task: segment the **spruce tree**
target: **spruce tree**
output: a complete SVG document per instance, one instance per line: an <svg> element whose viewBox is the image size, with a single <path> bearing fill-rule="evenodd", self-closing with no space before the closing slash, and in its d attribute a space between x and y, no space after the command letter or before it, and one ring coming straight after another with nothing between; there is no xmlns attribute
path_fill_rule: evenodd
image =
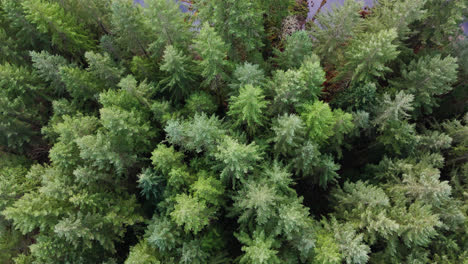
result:
<svg viewBox="0 0 468 264"><path fill-rule="evenodd" d="M364 1L347 0L329 8L330 1L312 7L318 12L308 17L310 0L208 0L186 1L158 0L50 0L0 0L0 209L0 263L128 263L253 263L354 263L465 263L468 258L467 242L468 134L466 108L467 47L460 25L468 15L465 0L398 0Z"/></svg>
<svg viewBox="0 0 468 264"><path fill-rule="evenodd" d="M95 49L95 42L88 32L79 23L76 18L61 8L58 3L50 3L39 0L31 0L29 1L24 1L23 6L26 15L25 17L28 21L36 26L39 32L50 35L51 43L63 52L69 53L74 56L78 56L87 50L91 50Z"/></svg>
<svg viewBox="0 0 468 264"><path fill-rule="evenodd" d="M200 68L201 76L204 77L203 85L209 87L219 94L223 81L227 80L226 70L229 68L229 62L225 60L228 51L228 47L215 30L214 28L207 23L205 23L196 39L194 41L194 48L202 59L197 61Z"/></svg>

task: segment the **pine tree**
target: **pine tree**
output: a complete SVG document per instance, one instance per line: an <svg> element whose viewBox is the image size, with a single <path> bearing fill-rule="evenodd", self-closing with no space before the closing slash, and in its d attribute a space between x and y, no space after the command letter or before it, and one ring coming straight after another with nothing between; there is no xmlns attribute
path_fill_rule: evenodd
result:
<svg viewBox="0 0 468 264"><path fill-rule="evenodd" d="M117 1L113 1L111 5L111 11L112 11L110 20L111 22L113 34L115 35L115 40L119 47L127 52L128 56L135 55L139 55L149 57L148 45L154 40L151 37L151 30L146 22L142 9L139 5L134 5L130 0L119 0Z"/></svg>
<svg viewBox="0 0 468 264"><path fill-rule="evenodd" d="M270 41L266 43L266 50L271 52L271 47L268 46L273 46L279 42L280 40L282 24L284 20L289 14L290 7L296 2L289 0L279 0L274 2L266 0L260 0L261 5L265 11L264 14L264 24L265 32L266 36Z"/></svg>
<svg viewBox="0 0 468 264"><path fill-rule="evenodd" d="M149 245L162 251L172 250L176 245L180 243L179 238L179 232L175 229L176 225L175 223L171 222L169 218L163 217L159 217L155 215L152 220L151 220L146 234L148 243Z"/></svg>
<svg viewBox="0 0 468 264"><path fill-rule="evenodd" d="M368 9L363 1L346 0L340 7L314 6L320 13L306 21L311 3L305 0L200 0L193 2L165 0L52 0L0 0L0 213L0 263L14 263L189 263L193 264L252 263L392 263L463 263L468 258L466 220L468 186L466 93L466 42L459 27L468 11L463 0L378 0Z"/></svg>
<svg viewBox="0 0 468 264"><path fill-rule="evenodd" d="M422 43L427 43L432 46L445 45L449 42L449 37L455 37L461 33L460 24L466 15L467 2L461 1L451 1L444 3L433 0L427 0L424 6L427 12L424 20L420 21L417 25L421 32L419 38Z"/></svg>
<svg viewBox="0 0 468 264"><path fill-rule="evenodd" d="M166 73L167 77L160 81L159 85L163 86L162 91L169 90L171 93L171 98L174 98L176 100L180 100L190 94L195 79L194 74L190 68L191 62L189 58L180 51L178 51L174 46L168 45L164 51L163 60L160 70Z"/></svg>
<svg viewBox="0 0 468 264"><path fill-rule="evenodd" d="M50 40L46 34L37 29L35 24L31 23L26 17L27 14L22 2L11 0L3 0L0 4L0 25L0 35L2 39L2 52L0 58L5 57L5 61L1 63L11 62L24 64L27 60L29 51L34 50L38 51L42 49L46 51L50 50Z"/></svg>
<svg viewBox="0 0 468 264"><path fill-rule="evenodd" d="M383 0L379 2L379 3L366 22L369 29L376 33L379 30L395 28L400 39L407 39L412 32L410 25L415 22L424 19L427 13L425 5L428 1L424 0L408 1L410 0L400 1Z"/></svg>
<svg viewBox="0 0 468 264"><path fill-rule="evenodd" d="M207 177L203 176L191 185L191 189L194 194L194 196L214 206L218 206L223 203L222 198L224 188L219 180L211 176Z"/></svg>
<svg viewBox="0 0 468 264"><path fill-rule="evenodd" d="M285 112L288 113L292 112L305 101L304 95L307 93L307 88L305 80L302 77L304 76L298 71L289 70L285 71L279 70L274 72L270 87L272 87L274 94L275 94L273 104L275 108L275 112L281 113Z"/></svg>
<svg viewBox="0 0 468 264"><path fill-rule="evenodd" d="M95 42L88 32L79 24L75 17L67 13L56 3L50 3L39 0L29 0L23 2L23 8L25 9L26 19L37 27L38 31L50 35L51 43L63 52L69 52L71 55L76 56L83 54L84 51L95 49Z"/></svg>
<svg viewBox="0 0 468 264"><path fill-rule="evenodd" d="M54 89L56 93L60 94L64 92L64 84L61 77L60 72L60 68L70 65L67 60L61 56L57 55L53 55L47 52L43 51L39 53L31 50L30 54L33 65L38 75L45 81L50 83L50 88Z"/></svg>
<svg viewBox="0 0 468 264"><path fill-rule="evenodd" d="M78 20L80 24L87 28L94 34L98 36L98 37L109 33L110 29L110 24L109 17L111 12L110 8L111 2L104 0L98 0L88 3L83 2L78 0L63 0L61 1L57 1L60 6L67 12L72 14Z"/></svg>
<svg viewBox="0 0 468 264"><path fill-rule="evenodd" d="M377 92L377 85L371 81L367 83L360 83L352 84L343 91L335 96L332 103L337 105L344 109L349 110L353 109L356 110L361 110L369 112L373 110L376 106L378 97Z"/></svg>
<svg viewBox="0 0 468 264"><path fill-rule="evenodd" d="M377 116L374 121L376 124L380 124L384 128L386 123L393 121L398 121L405 120L410 117L410 112L414 109L413 104L414 96L410 94L406 94L405 92L401 91L397 94L396 94L394 99L392 100L389 94L384 94L383 99L381 103L381 108Z"/></svg>
<svg viewBox="0 0 468 264"><path fill-rule="evenodd" d="M356 234L355 228L350 224L339 224L335 219L331 218L331 226L326 225L326 229L333 233L335 240L340 247L340 251L346 263L350 264L354 264L367 263L369 259L369 255L370 249L368 245L364 243L363 238L364 238L363 234Z"/></svg>
<svg viewBox="0 0 468 264"><path fill-rule="evenodd" d="M367 82L372 81L376 78L383 78L385 72L390 72L391 70L386 64L396 58L399 53L396 45L391 43L397 38L397 32L393 27L392 29L384 30L374 33L368 33L362 34L353 39L345 51L345 58L347 62L341 70L340 68L341 76L339 76L349 78L354 82Z"/></svg>
<svg viewBox="0 0 468 264"><path fill-rule="evenodd" d="M223 41L229 45L231 49L230 56L237 60L245 61L250 60L254 62L258 61L258 53L263 46L262 40L264 35L263 20L263 11L259 1L235 0L228 0L220 2L213 0L197 1L196 5L202 22L214 24L216 30L222 37Z"/></svg>
<svg viewBox="0 0 468 264"><path fill-rule="evenodd" d="M212 212L208 209L205 202L191 196L180 194L175 199L176 203L173 212L171 212L171 217L175 223L180 226L183 225L186 232L192 231L195 234L202 230L204 226L208 225Z"/></svg>
<svg viewBox="0 0 468 264"><path fill-rule="evenodd" d="M277 250L275 250L276 243L274 238L269 236L265 235L264 231L256 230L253 234L251 239L248 234L244 233L237 234L237 237L245 246L242 247L242 251L245 251L244 255L240 258L240 263L252 264L255 263L264 264L269 263L273 264L277 263L281 263L280 259L277 256Z"/></svg>
<svg viewBox="0 0 468 264"><path fill-rule="evenodd" d="M96 81L92 74L79 68L67 66L59 68L59 73L61 81L65 84L65 88L68 93L74 100L74 102L80 106L84 106L88 102L92 101L96 102L98 94L103 91L104 87L100 86Z"/></svg>
<svg viewBox="0 0 468 264"><path fill-rule="evenodd" d="M282 113L285 112L297 111L304 103L316 100L320 94L322 84L325 80L325 73L321 67L317 56L312 55L304 59L303 63L299 69L295 70L290 69L286 71L278 70L274 72L273 80L270 85L273 87L274 97L274 105L276 112Z"/></svg>
<svg viewBox="0 0 468 264"><path fill-rule="evenodd" d="M347 45L356 35L359 31L359 26L360 22L359 12L362 6L362 2L351 0L345 0L343 6L333 6L331 12L321 12L316 15L317 25L314 25L311 32L316 41L316 50L317 54L320 54L322 60L331 63L335 63L342 60L344 55L344 51L342 47Z"/></svg>
<svg viewBox="0 0 468 264"><path fill-rule="evenodd" d="M274 52L277 57L275 60L281 67L286 69L299 67L303 63L304 58L312 54L313 46L311 39L306 31L301 30L295 32L291 35L286 38L285 48L283 52L276 50Z"/></svg>
<svg viewBox="0 0 468 264"><path fill-rule="evenodd" d="M200 114L196 114L192 120L183 122L176 120L170 120L164 129L167 134L167 139L169 143L178 145L189 151L194 151L198 153L205 151L211 151L220 143L225 132L222 128L220 120L213 114L210 118L204 113Z"/></svg>
<svg viewBox="0 0 468 264"><path fill-rule="evenodd" d="M456 79L458 66L456 58L448 56L442 59L439 54L436 56L425 56L418 59L411 61L409 65L402 70L402 78L394 83L395 87L402 90L406 90L414 96L413 106L417 109L421 108L430 113L433 107L438 106L436 97L446 93L450 91L451 85Z"/></svg>
<svg viewBox="0 0 468 264"><path fill-rule="evenodd" d="M119 82L121 78L123 71L120 67L119 68L113 60L110 57L107 53L103 54L100 54L88 51L85 55L86 60L89 66L86 70L91 73L94 77L104 85L108 87L115 87Z"/></svg>
<svg viewBox="0 0 468 264"><path fill-rule="evenodd" d="M200 92L194 93L190 95L186 102L185 108L188 110L186 111L192 115L199 114L200 114L204 112L208 115L211 115L215 113L218 108L218 106L215 102L215 100L213 96L205 92L201 91Z"/></svg>
<svg viewBox="0 0 468 264"><path fill-rule="evenodd" d="M205 78L202 84L209 87L219 94L221 86L221 83L227 79L226 71L229 66L229 62L225 60L228 51L228 47L215 30L206 22L203 26L194 42L194 49L202 59L197 62L200 68L201 75Z"/></svg>
<svg viewBox="0 0 468 264"><path fill-rule="evenodd" d="M215 159L221 163L217 166L221 169L221 179L226 180L231 179L234 187L237 180L238 181L242 181L246 179L246 174L253 170L255 168L256 164L261 158L262 154L259 149L259 148L254 142L248 145L240 143L236 140L226 136L223 141L218 145L217 151L214 155Z"/></svg>
<svg viewBox="0 0 468 264"><path fill-rule="evenodd" d="M278 209L278 226L276 232L283 235L288 241L294 240L303 232L311 227L312 223L309 213L308 209L302 204L303 200L302 198L292 198L290 203L283 203Z"/></svg>
<svg viewBox="0 0 468 264"><path fill-rule="evenodd" d="M309 137L313 142L320 144L327 140L330 136L341 136L349 132L353 128L352 119L352 115L344 112L339 109L332 111L327 103L323 103L322 101L318 101L312 104L308 104L304 105L301 115L302 119L303 119L308 131Z"/></svg>
<svg viewBox="0 0 468 264"><path fill-rule="evenodd" d="M275 137L272 139L275 143L275 151L279 154L286 155L290 154L301 145L304 141L306 132L305 127L300 117L293 114L289 115L279 116L276 123L272 128L275 133Z"/></svg>
<svg viewBox="0 0 468 264"><path fill-rule="evenodd" d="M237 196L233 198L234 202L233 207L233 213L239 214L238 221L240 224L249 225L253 223L260 226L266 224L273 219L279 202L278 195L274 187L265 182L255 183L257 182L249 181L244 183L242 188L239 191Z"/></svg>
<svg viewBox="0 0 468 264"><path fill-rule="evenodd" d="M159 264L160 262L157 258L157 251L152 248L146 243L143 241L131 248L129 255L125 262L125 264L137 264L142 263L155 264Z"/></svg>
<svg viewBox="0 0 468 264"><path fill-rule="evenodd" d="M146 0L145 5L144 14L147 18L146 23L152 34L156 35L156 40L149 45L154 57L159 57L168 46L176 47L177 50L186 50L192 35L189 29L190 24L185 21L187 19L187 15L179 10L179 4L174 1L158 0Z"/></svg>
<svg viewBox="0 0 468 264"><path fill-rule="evenodd" d="M233 94L237 94L240 88L249 84L255 86L262 87L266 79L265 74L263 69L259 68L259 65L249 63L245 62L244 64L239 64L236 68L232 75L233 75L232 80L229 86L231 89Z"/></svg>
<svg viewBox="0 0 468 264"><path fill-rule="evenodd" d="M40 88L41 83L35 74L31 72L26 68L8 64L2 64L0 68L0 114L2 117L0 123L0 131L2 146L22 153L21 149L26 150L25 146L29 143L33 143L32 139L38 135L39 129L43 123L44 113L47 109L46 104L49 98L50 98L44 90Z"/></svg>
<svg viewBox="0 0 468 264"><path fill-rule="evenodd" d="M250 135L253 135L257 132L258 128L262 126L265 118L264 116L265 108L267 107L267 103L264 96L261 88L250 85L247 85L240 88L239 95L231 97L230 100L231 100L229 110L227 114L234 118L234 122L236 126L245 125L247 130Z"/></svg>

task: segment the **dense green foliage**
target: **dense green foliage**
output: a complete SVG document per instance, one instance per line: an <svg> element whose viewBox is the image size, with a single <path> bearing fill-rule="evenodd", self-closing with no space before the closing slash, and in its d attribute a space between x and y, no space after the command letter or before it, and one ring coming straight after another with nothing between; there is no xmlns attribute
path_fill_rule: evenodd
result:
<svg viewBox="0 0 468 264"><path fill-rule="evenodd" d="M183 14L175 0L146 0L141 6L130 0L0 0L0 264L89 263L161 264L166 263L324 264L409 263L467 264L468 255L468 39L463 37L459 25L468 14L468 4L463 0L378 0L373 8L365 11L360 1L349 0L305 23L305 0L195 0L189 12Z"/></svg>

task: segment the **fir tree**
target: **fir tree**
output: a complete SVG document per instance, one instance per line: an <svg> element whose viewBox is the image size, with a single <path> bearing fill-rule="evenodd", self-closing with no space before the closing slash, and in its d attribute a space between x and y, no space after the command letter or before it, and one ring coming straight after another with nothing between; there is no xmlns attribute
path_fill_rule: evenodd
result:
<svg viewBox="0 0 468 264"><path fill-rule="evenodd" d="M390 72L391 70L386 64L396 58L399 53L396 45L392 43L397 37L397 31L393 28L373 33L367 33L356 37L347 48L345 53L346 63L341 71L343 76L350 78L354 82L364 82L371 81L375 78L383 77L385 72Z"/></svg>
<svg viewBox="0 0 468 264"><path fill-rule="evenodd" d="M466 89L466 39L462 38L460 24L466 16L467 4L460 0L378 0L368 9L362 1L346 0L341 7L318 7L319 13L307 20L308 0L274 0L201 0L193 2L165 0L86 0L0 0L0 195L0 263L197 263L284 263L291 264L314 263L463 263L467 259L466 198L468 191Z"/></svg>
<svg viewBox="0 0 468 264"><path fill-rule="evenodd" d="M246 62L243 64L238 65L233 73L233 77L231 82L229 86L234 94L237 94L240 88L248 84L261 87L264 85L265 80L265 74L263 70L257 65Z"/></svg>
<svg viewBox="0 0 468 264"><path fill-rule="evenodd" d="M190 90L194 82L194 74L190 68L191 64L190 59L172 46L167 46L164 52L163 59L163 63L160 68L160 70L166 73L167 77L160 81L160 85L163 87L161 91L169 90L171 93L171 97L177 100L184 98L191 92Z"/></svg>
<svg viewBox="0 0 468 264"><path fill-rule="evenodd" d="M23 8L25 9L26 19L36 26L39 31L45 34L49 34L51 39L51 43L64 52L68 52L75 56L82 54L85 50L91 50L95 49L95 43L92 37L90 37L88 32L79 24L75 17L67 13L60 7L58 3L50 3L39 0L23 1Z"/></svg>
<svg viewBox="0 0 468 264"><path fill-rule="evenodd" d="M262 41L264 32L262 14L263 14L262 7L258 1L235 0L229 0L221 2L212 0L197 1L196 6L199 11L202 21L214 24L216 30L223 38L224 42L228 43L231 49L230 56L242 61L249 60L258 61L259 50L263 45Z"/></svg>
<svg viewBox="0 0 468 264"><path fill-rule="evenodd" d="M334 63L343 59L344 53L342 46L347 45L356 34L360 23L359 11L363 5L358 1L350 0L346 0L343 6L333 6L331 12L321 12L316 15L316 17L318 24L313 26L312 34L317 43L317 54L320 54L322 60Z"/></svg>
<svg viewBox="0 0 468 264"><path fill-rule="evenodd" d="M275 50L276 57L275 60L282 68L296 68L300 66L303 62L304 58L312 54L313 46L312 41L306 31L295 31L292 35L291 35L286 38L286 42L285 44L284 51L280 52L279 50Z"/></svg>
<svg viewBox="0 0 468 264"><path fill-rule="evenodd" d="M151 33L150 35L151 30L147 24L145 18L142 13L142 8L138 5L134 5L132 1L124 0L113 1L111 5L111 16L110 21L112 26L112 30L115 35L115 41L120 47L122 49L132 54L140 55L148 57L149 56L148 45L152 42Z"/></svg>
<svg viewBox="0 0 468 264"><path fill-rule="evenodd" d="M415 61L411 61L409 65L402 70L402 79L394 83L394 84L398 89L405 90L414 95L415 100L413 104L415 108L422 108L430 113L433 107L437 106L437 97L450 91L450 86L456 79L458 66L455 58L449 56L443 59L439 56L424 56Z"/></svg>
<svg viewBox="0 0 468 264"><path fill-rule="evenodd" d="M230 98L231 102L228 114L228 116L232 116L236 125L245 125L247 130L250 135L254 135L256 132L263 124L265 108L268 107L262 91L261 88L250 85L246 85L240 89L238 96L234 96Z"/></svg>
<svg viewBox="0 0 468 264"><path fill-rule="evenodd" d="M202 59L197 62L200 68L201 74L204 78L203 85L210 87L212 89L218 93L222 82L227 79L226 72L229 65L227 60L225 60L227 55L228 47L213 28L208 23L204 23L202 28L194 43L194 48Z"/></svg>

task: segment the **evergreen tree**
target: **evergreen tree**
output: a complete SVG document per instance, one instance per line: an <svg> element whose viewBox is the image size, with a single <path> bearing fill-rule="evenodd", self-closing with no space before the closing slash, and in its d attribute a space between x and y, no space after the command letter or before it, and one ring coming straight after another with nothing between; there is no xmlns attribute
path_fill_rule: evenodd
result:
<svg viewBox="0 0 468 264"><path fill-rule="evenodd" d="M97 80L107 87L112 88L116 86L119 82L123 72L121 68L112 60L108 54L100 54L88 51L85 55L86 60L89 66L88 65L87 71L91 73Z"/></svg>
<svg viewBox="0 0 468 264"><path fill-rule="evenodd" d="M351 0L345 0L343 6L338 7L335 4L330 12L321 12L316 15L317 25L314 24L312 30L312 34L316 42L316 52L320 55L322 60L333 63L343 60L344 52L343 46L347 44L356 36L360 22L359 11L362 6L362 2Z"/></svg>
<svg viewBox="0 0 468 264"><path fill-rule="evenodd" d="M328 104L322 102L322 101L318 101L313 104L308 104L304 105L301 115L307 128L310 139L319 144L323 142L333 135L337 135L342 136L342 135L350 132L353 127L352 120L352 115L344 112L339 109L332 111Z"/></svg>
<svg viewBox="0 0 468 264"><path fill-rule="evenodd" d="M459 26L468 15L465 0L380 0L367 7L368 1L343 0L341 6L313 6L318 13L307 19L311 2L304 0L207 0L187 1L157 0L50 0L0 0L0 209L0 263L128 263L189 263L193 264L250 263L347 263L352 264L375 263L465 263L467 258L468 133L466 109L467 45Z"/></svg>
<svg viewBox="0 0 468 264"><path fill-rule="evenodd" d="M246 179L246 174L254 169L256 162L260 160L262 154L256 144L252 143L248 145L240 143L236 140L229 137L225 137L223 141L219 145L217 151L214 155L216 159L221 163L217 166L221 168L221 178L224 180L231 179L234 187L237 180L242 180Z"/></svg>
<svg viewBox="0 0 468 264"><path fill-rule="evenodd" d="M259 61L258 52L263 45L262 41L264 32L263 23L263 11L259 1L235 0L228 0L220 2L213 0L197 1L196 6L199 12L199 15L203 22L207 22L215 25L215 29L222 37L224 42L228 43L231 49L230 56L241 61L249 60L255 62Z"/></svg>
<svg viewBox="0 0 468 264"><path fill-rule="evenodd" d="M275 132L275 136L273 140L275 143L275 150L279 154L287 155L294 152L294 150L301 146L305 139L306 130L301 118L293 114L289 115L285 115L278 117L277 122L272 128Z"/></svg>
<svg viewBox="0 0 468 264"><path fill-rule="evenodd" d="M167 46L164 52L163 58L163 62L160 68L160 70L166 73L167 77L160 81L160 85L163 87L162 90L170 90L172 98L179 100L186 97L190 93L193 85L195 80L193 71L190 69L191 65L190 59L172 46Z"/></svg>
<svg viewBox="0 0 468 264"><path fill-rule="evenodd" d="M264 116L263 112L267 106L267 103L262 92L261 88L250 85L246 85L241 88L238 96L234 96L230 98L231 102L228 114L228 116L232 116L236 125L245 125L247 130L250 135L254 135L259 127L263 125Z"/></svg>
<svg viewBox="0 0 468 264"><path fill-rule="evenodd" d="M201 60L197 61L201 72L201 76L204 77L203 85L209 87L219 94L222 83L227 79L226 71L228 68L229 64L227 60L225 60L228 51L228 47L215 30L206 22L203 26L194 42L194 48L195 50L201 58Z"/></svg>
<svg viewBox="0 0 468 264"><path fill-rule="evenodd" d="M237 236L239 240L245 244L241 249L246 253L240 258L240 263L260 263L258 264L270 263L274 264L277 263L281 263L280 259L276 256L278 251L274 249L276 245L274 237L269 237L265 235L264 231L257 230L253 235L252 239L246 233L241 233Z"/></svg>
<svg viewBox="0 0 468 264"><path fill-rule="evenodd" d="M424 6L428 1L424 0L408 1L409 0L401 1L384 0L379 3L366 22L368 23L367 27L371 30L375 32L379 30L395 28L400 39L406 39L413 33L410 25L416 21L419 21L425 18L427 11Z"/></svg>
<svg viewBox="0 0 468 264"><path fill-rule="evenodd" d="M417 60L411 61L409 65L402 70L402 78L394 83L397 89L406 90L410 93L413 94L415 99L413 103L415 108L423 108L425 111L430 113L433 107L437 106L437 97L450 91L451 84L456 80L458 67L456 59L449 56L443 59L439 56L426 56L422 57Z"/></svg>
<svg viewBox="0 0 468 264"><path fill-rule="evenodd" d="M210 151L215 148L218 143L222 141L222 138L225 132L221 127L221 121L213 114L210 118L204 113L200 114L195 114L194 118L190 121L181 122L177 120L172 120L168 122L165 128L168 142L172 144L178 145L189 151L195 151L199 153L205 150Z"/></svg>
<svg viewBox="0 0 468 264"><path fill-rule="evenodd" d="M50 83L50 88L54 89L58 94L64 93L64 84L61 77L60 72L60 68L63 67L68 66L67 60L61 56L57 55L51 55L50 53L43 51L39 53L37 52L31 51L30 54L33 65L38 75L45 81Z"/></svg>
<svg viewBox="0 0 468 264"><path fill-rule="evenodd" d="M75 17L67 13L60 7L58 3L50 3L39 0L29 0L23 2L23 8L25 9L26 19L37 27L38 31L50 35L51 43L63 52L67 52L74 56L81 55L84 51L95 49L95 42L86 30L78 22Z"/></svg>
<svg viewBox="0 0 468 264"><path fill-rule="evenodd" d="M37 76L26 68L8 64L0 65L0 113L2 117L0 123L0 132L2 145L6 148L22 153L28 143L33 143L32 141L38 134L40 127L45 123L44 115L47 110L46 104L49 98L46 92L40 88L41 83Z"/></svg>
<svg viewBox="0 0 468 264"><path fill-rule="evenodd" d="M138 5L133 4L133 1L125 0L119 0L117 1L113 1L111 5L111 11L112 11L110 20L111 22L113 34L115 35L114 39L120 48L128 53L128 56L135 55L139 55L149 57L148 45L152 43L153 39L150 34L151 30L146 22L146 19L143 15L142 8Z"/></svg>
<svg viewBox="0 0 468 264"><path fill-rule="evenodd" d="M238 65L232 75L233 75L232 80L229 86L234 94L237 94L240 88L249 84L253 86L257 86L262 87L265 81L265 74L263 70L257 65L246 62L243 64Z"/></svg>
<svg viewBox="0 0 468 264"><path fill-rule="evenodd" d="M397 31L393 28L373 33L366 33L358 36L350 43L345 52L346 63L341 71L341 76L349 78L354 82L364 82L373 81L374 79L383 77L385 72L390 72L391 70L386 64L396 58L399 53L397 46L391 43L397 38Z"/></svg>
<svg viewBox="0 0 468 264"><path fill-rule="evenodd" d="M35 24L31 23L29 19L26 18L26 10L20 1L4 0L0 4L0 34L2 41L2 52L0 56L2 60L1 63L7 62L24 64L27 60L29 50L50 50L50 40L48 36L37 29Z"/></svg>
<svg viewBox="0 0 468 264"><path fill-rule="evenodd" d="M286 42L285 44L284 51L280 52L279 50L274 50L277 57L275 60L281 67L286 69L299 67L302 63L305 57L312 55L313 47L312 41L307 32L302 30L295 32L291 35L286 38Z"/></svg>
<svg viewBox="0 0 468 264"><path fill-rule="evenodd" d="M175 223L180 226L184 224L184 229L186 232L191 231L195 234L202 230L204 226L208 225L210 218L211 213L207 207L205 201L200 201L196 198L182 194L175 198L176 203L173 212L171 213L171 217Z"/></svg>
<svg viewBox="0 0 468 264"><path fill-rule="evenodd" d="M173 46L180 50L180 49L185 50L191 38L191 33L189 29L189 24L184 20L188 19L186 14L182 13L179 8L178 3L174 1L158 0L149 0L145 2L144 14L147 18L146 21L150 29L152 34L156 35L156 38L154 42L149 45L154 57L159 57L167 46Z"/></svg>
<svg viewBox="0 0 468 264"><path fill-rule="evenodd" d="M214 97L207 93L202 91L199 92L191 95L190 95L186 102L186 106L187 112L194 115L197 113L199 114L203 112L207 113L208 115L212 115L216 111L218 107L215 102Z"/></svg>
<svg viewBox="0 0 468 264"><path fill-rule="evenodd" d="M290 112L299 109L303 103L317 99L321 92L321 88L322 84L325 80L325 73L321 67L317 56L313 55L306 58L300 68L296 70L290 69L286 71L279 70L274 73L273 79L270 85L273 87L274 97L274 104L277 112Z"/></svg>

